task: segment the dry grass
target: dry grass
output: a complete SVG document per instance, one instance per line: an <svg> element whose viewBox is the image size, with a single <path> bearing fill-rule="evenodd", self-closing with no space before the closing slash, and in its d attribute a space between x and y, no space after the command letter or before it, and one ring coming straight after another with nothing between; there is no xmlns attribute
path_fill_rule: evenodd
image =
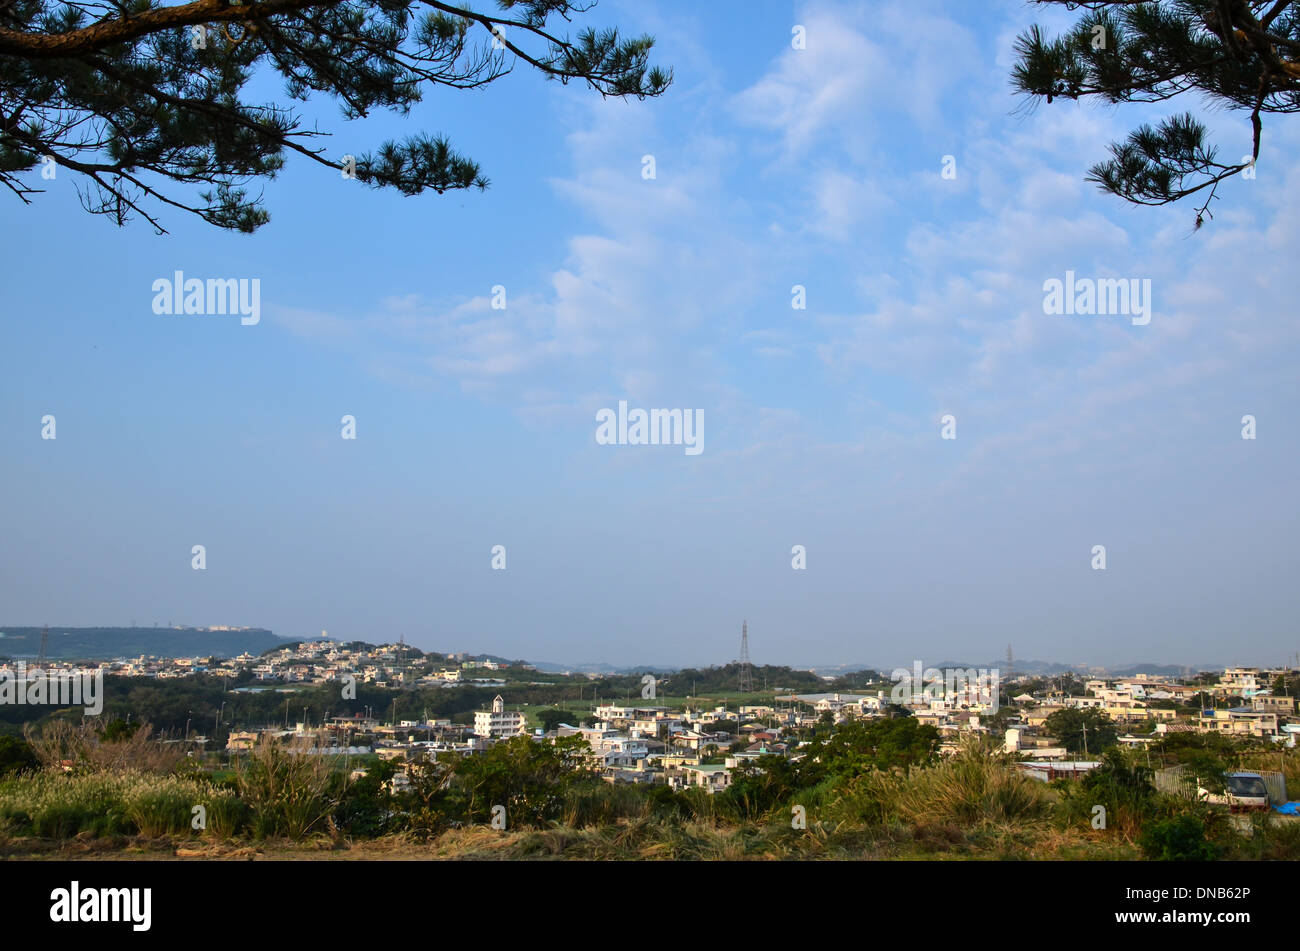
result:
<svg viewBox="0 0 1300 951"><path fill-rule="evenodd" d="M65 720L53 720L36 729L30 724L24 725L24 736L43 766L49 769L88 769L94 771L129 771L157 774L171 773L186 757L181 744L164 742L165 737L154 737L151 724L141 723L132 734L108 741L104 739L103 726L99 721L72 722Z"/></svg>

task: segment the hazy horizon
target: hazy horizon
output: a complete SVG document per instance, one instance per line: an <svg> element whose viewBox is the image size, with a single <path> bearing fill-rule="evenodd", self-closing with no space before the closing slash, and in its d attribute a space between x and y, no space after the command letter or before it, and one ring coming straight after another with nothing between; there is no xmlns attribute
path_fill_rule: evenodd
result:
<svg viewBox="0 0 1300 951"><path fill-rule="evenodd" d="M495 650L489 645L462 647L416 644L407 638L406 643L423 651L450 656L489 656L550 666L578 668L607 667L622 669L638 668L675 670L690 667L724 666L737 661L739 642L736 638L736 656L694 663L677 663L661 660L613 661L597 657L557 658L541 655L511 655ZM751 662L755 665L787 666L796 669L828 668L890 670L899 667L910 667L918 659L927 666L946 666L950 664L996 666L1006 672L1005 652L1001 657L970 652L949 656L898 657L887 662L872 663L861 658L829 659L811 662L800 659L755 657L751 638ZM1183 668L1196 672L1232 666L1286 666L1296 662L1296 655L1292 654L1279 659L1245 661L1238 658L1215 658L1208 662L1203 658L1192 664L1177 658L1151 659L1105 664L1065 657L1014 657L1013 670L1022 666L1060 665L1075 668L1098 668L1121 669L1146 665ZM327 631L284 634L259 625L231 625L209 624L189 625L152 623L143 625L134 624L48 625L51 635L77 627L201 631L220 633L227 631L265 631L287 642L308 641L325 638L342 643L356 640L379 646L395 642L405 635L391 639L341 635ZM0 634L19 628L44 628L43 623L0 626Z"/></svg>

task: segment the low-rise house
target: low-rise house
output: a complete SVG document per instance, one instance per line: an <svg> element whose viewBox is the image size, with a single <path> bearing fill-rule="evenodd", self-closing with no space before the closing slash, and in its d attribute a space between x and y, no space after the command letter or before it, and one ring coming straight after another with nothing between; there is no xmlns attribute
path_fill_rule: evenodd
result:
<svg viewBox="0 0 1300 951"><path fill-rule="evenodd" d="M1227 709L1206 710L1197 721L1200 732L1214 732L1231 736L1270 737L1278 735L1278 719L1276 713L1258 711L1248 707L1236 707Z"/></svg>
<svg viewBox="0 0 1300 951"><path fill-rule="evenodd" d="M257 744L260 734L258 731L244 731L240 732L231 732L228 737L226 748L232 751L245 751L253 749Z"/></svg>
<svg viewBox="0 0 1300 951"><path fill-rule="evenodd" d="M1263 712L1271 712L1280 716L1295 716L1297 707L1295 697L1267 694L1258 694L1251 698L1251 709Z"/></svg>
<svg viewBox="0 0 1300 951"><path fill-rule="evenodd" d="M678 788L693 786L704 788L712 793L727 789L731 780L730 770L724 765L702 765L684 766L675 767L668 775L669 785Z"/></svg>
<svg viewBox="0 0 1300 951"><path fill-rule="evenodd" d="M1216 688L1217 691L1225 695L1249 698L1261 690L1262 686L1259 681L1260 668L1252 667L1232 667L1226 668Z"/></svg>

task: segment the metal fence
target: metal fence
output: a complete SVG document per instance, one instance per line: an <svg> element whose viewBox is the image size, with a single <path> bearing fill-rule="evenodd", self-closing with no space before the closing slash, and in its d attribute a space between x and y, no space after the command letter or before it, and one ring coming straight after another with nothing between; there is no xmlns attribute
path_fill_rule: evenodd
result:
<svg viewBox="0 0 1300 951"><path fill-rule="evenodd" d="M1160 792L1194 801L1197 797L1197 791L1198 785L1195 777L1182 765L1175 766L1156 770L1153 775L1153 783Z"/></svg>
<svg viewBox="0 0 1300 951"><path fill-rule="evenodd" d="M1198 779L1182 765L1156 770L1153 775L1153 783L1160 792L1192 800L1197 799ZM1283 773L1275 771L1249 770L1259 774L1265 783L1271 804L1278 805L1288 801L1285 778Z"/></svg>

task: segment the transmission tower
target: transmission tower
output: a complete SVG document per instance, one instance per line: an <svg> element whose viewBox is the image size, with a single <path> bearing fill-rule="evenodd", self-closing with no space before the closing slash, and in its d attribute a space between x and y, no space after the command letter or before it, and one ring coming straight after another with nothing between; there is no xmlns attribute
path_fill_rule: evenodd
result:
<svg viewBox="0 0 1300 951"><path fill-rule="evenodd" d="M749 654L747 627L747 621L743 621L741 647L739 662L740 670L738 687L741 692L753 692L753 678Z"/></svg>
<svg viewBox="0 0 1300 951"><path fill-rule="evenodd" d="M1004 678L1007 682L1011 681L1014 675L1014 661L1012 645L1008 642L1006 653L1007 670Z"/></svg>

